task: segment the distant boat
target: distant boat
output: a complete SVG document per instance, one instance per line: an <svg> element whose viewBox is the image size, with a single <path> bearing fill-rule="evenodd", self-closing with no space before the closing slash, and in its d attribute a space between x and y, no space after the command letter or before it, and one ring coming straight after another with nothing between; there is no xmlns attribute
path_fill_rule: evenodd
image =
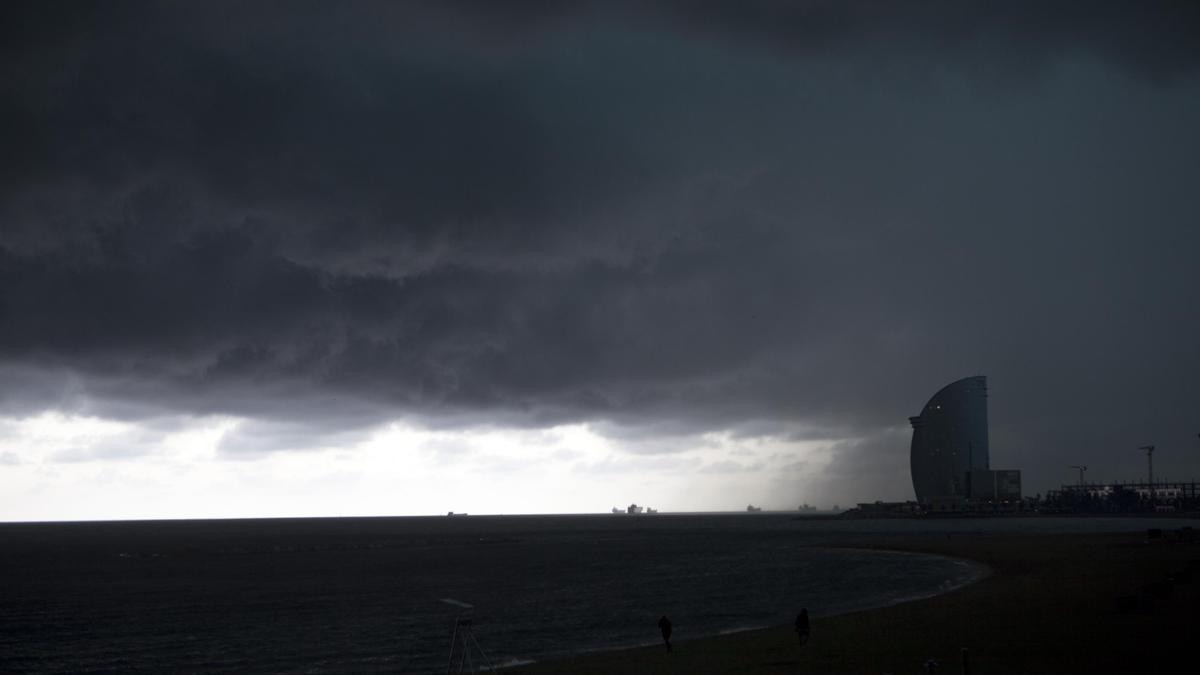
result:
<svg viewBox="0 0 1200 675"><path fill-rule="evenodd" d="M818 510L815 506L812 506L807 503L805 503L800 506L798 510L802 512L810 512Z"/></svg>
<svg viewBox="0 0 1200 675"><path fill-rule="evenodd" d="M467 516L468 514L464 512L462 513L458 513L451 511L446 514L448 518L449 517L452 517Z"/></svg>
<svg viewBox="0 0 1200 675"><path fill-rule="evenodd" d="M751 504L747 506L747 512L760 512L762 511L761 507L757 507Z"/></svg>
<svg viewBox="0 0 1200 675"><path fill-rule="evenodd" d="M623 509L614 506L611 511L614 514L655 514L659 512L656 509L640 506L635 503Z"/></svg>

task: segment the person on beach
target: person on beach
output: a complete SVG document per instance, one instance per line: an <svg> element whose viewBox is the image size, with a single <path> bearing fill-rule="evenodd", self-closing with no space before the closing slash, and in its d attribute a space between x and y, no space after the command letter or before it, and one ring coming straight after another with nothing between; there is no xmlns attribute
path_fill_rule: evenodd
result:
<svg viewBox="0 0 1200 675"><path fill-rule="evenodd" d="M808 640L810 632L810 626L808 614L806 607L802 609L795 619L795 630L798 635L799 644L803 646Z"/></svg>
<svg viewBox="0 0 1200 675"><path fill-rule="evenodd" d="M672 625L669 619L664 615L659 619L658 624L668 653L672 651L672 647L670 642L670 638L672 630Z"/></svg>

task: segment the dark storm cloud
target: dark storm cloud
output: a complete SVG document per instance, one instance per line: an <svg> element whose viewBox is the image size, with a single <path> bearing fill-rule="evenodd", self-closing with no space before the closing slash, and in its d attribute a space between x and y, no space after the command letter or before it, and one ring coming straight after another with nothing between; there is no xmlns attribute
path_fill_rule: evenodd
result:
<svg viewBox="0 0 1200 675"><path fill-rule="evenodd" d="M1073 52L1089 53L1156 79L1167 79L1194 70L1198 58L1194 40L1200 27L1200 11L1190 2L1133 3L1129 2L961 2L952 0L924 2L790 2L779 0L753 0L741 3L683 1L658 5L665 21L714 35L804 52L848 48L880 60L896 57L997 69L1013 74L1043 65L1049 59Z"/></svg>
<svg viewBox="0 0 1200 675"><path fill-rule="evenodd" d="M1197 12L1189 3L749 3L511 4L467 3L5 5L0 38L0 348L3 410L16 415L49 407L153 420L174 414L234 414L265 419L229 436L222 448L232 454L297 445L317 429L356 430L412 414L431 424L542 424L605 419L611 436L646 431L648 454L702 429L850 438L881 437L948 380L981 371L992 376L993 434L1015 465L1057 467L1065 453L1142 443L1147 432L1179 437L1200 405L1192 382L1200 371L1196 249Z"/></svg>

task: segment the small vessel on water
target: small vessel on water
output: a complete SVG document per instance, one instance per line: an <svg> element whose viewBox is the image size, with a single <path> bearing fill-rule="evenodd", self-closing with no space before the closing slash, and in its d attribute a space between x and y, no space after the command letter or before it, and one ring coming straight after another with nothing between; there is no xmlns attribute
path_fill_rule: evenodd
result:
<svg viewBox="0 0 1200 675"><path fill-rule="evenodd" d="M761 507L757 507L751 504L749 504L746 509L747 512L761 512L762 508Z"/></svg>
<svg viewBox="0 0 1200 675"><path fill-rule="evenodd" d="M640 506L634 503L623 509L613 506L612 511L613 514L628 514L632 515L643 514L657 514L659 511L653 508Z"/></svg>

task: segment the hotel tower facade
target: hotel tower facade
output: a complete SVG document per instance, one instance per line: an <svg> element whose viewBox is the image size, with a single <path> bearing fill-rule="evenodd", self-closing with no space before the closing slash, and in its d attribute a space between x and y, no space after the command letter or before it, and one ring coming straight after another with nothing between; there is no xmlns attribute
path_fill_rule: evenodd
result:
<svg viewBox="0 0 1200 675"><path fill-rule="evenodd" d="M909 418L913 428L910 459L912 480L918 503L927 503L937 498L967 498L971 496L971 477L985 475L989 467L987 399L986 376L972 376L948 384L930 398L919 415Z"/></svg>

